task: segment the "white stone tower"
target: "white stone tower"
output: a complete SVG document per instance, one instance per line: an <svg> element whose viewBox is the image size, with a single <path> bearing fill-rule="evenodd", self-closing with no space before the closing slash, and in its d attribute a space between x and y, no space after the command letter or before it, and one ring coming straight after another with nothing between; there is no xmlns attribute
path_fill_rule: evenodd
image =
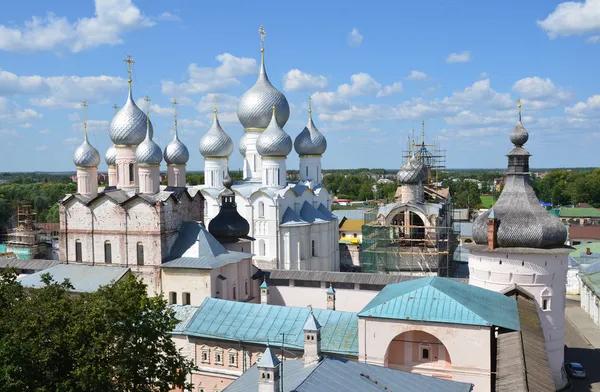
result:
<svg viewBox="0 0 600 392"><path fill-rule="evenodd" d="M88 141L87 126L87 119L86 114L87 104L85 100L82 104L84 111L84 141L75 151L73 161L77 170L77 192L82 195L93 197L98 196L98 187L97 168L100 163L100 156L98 152Z"/></svg>
<svg viewBox="0 0 600 392"><path fill-rule="evenodd" d="M321 337L320 332L321 326L315 317L311 308L311 310L303 328L304 332L304 343L303 366L311 365L320 361L322 357L321 350Z"/></svg>
<svg viewBox="0 0 600 392"><path fill-rule="evenodd" d="M287 184L286 177L286 163L287 155L292 151L292 142L291 137L278 125L276 114L276 106L273 104L271 121L265 130L259 136L256 143L256 148L262 159L262 182L263 186L275 188L282 188Z"/></svg>
<svg viewBox="0 0 600 392"><path fill-rule="evenodd" d="M218 111L216 105L216 96L215 103L213 124L207 133L201 138L199 150L205 159L204 180L205 185L214 188L223 188L223 179L227 176L228 170L228 160L233 150L233 144L232 140L224 131L220 124L218 117Z"/></svg>
<svg viewBox="0 0 600 392"><path fill-rule="evenodd" d="M476 245L468 246L471 250L469 257L470 284L496 291L502 292L516 285L531 295L536 300L545 340L549 363L557 390L564 387L567 381L563 368L564 354L565 301L566 291L565 284L568 265L568 253L572 249L563 245L567 236L565 227L560 220L547 212L540 204L529 182L529 152L522 146L528 141L528 134L521 122L521 106L519 101L519 116L518 121L509 138L514 146L508 154L508 168L505 187L493 208L476 219L473 226L473 235Z"/></svg>
<svg viewBox="0 0 600 392"><path fill-rule="evenodd" d="M268 345L261 359L257 364L258 376L258 392L280 392L280 361Z"/></svg>
<svg viewBox="0 0 600 392"><path fill-rule="evenodd" d="M139 189L139 193L152 194L158 193L160 189L160 165L163 153L161 149L152 139L152 135L150 132L150 122L149 118L150 104L150 100L147 96L145 99L148 107L146 132L146 136L142 143L137 146L135 154L135 158L138 167Z"/></svg>
<svg viewBox="0 0 600 392"><path fill-rule="evenodd" d="M327 141L323 134L319 132L314 123L312 117L312 98L309 97L309 114L308 123L302 131L296 138L294 142L294 147L299 156L299 175L301 181L309 181L319 185L322 181L322 164L321 166L322 157L327 147Z"/></svg>
<svg viewBox="0 0 600 392"><path fill-rule="evenodd" d="M189 158L189 152L185 144L180 141L178 136L177 119L177 101L173 99L172 103L174 107L174 139L165 147L164 154L164 159L167 164L168 187L186 187L186 165Z"/></svg>

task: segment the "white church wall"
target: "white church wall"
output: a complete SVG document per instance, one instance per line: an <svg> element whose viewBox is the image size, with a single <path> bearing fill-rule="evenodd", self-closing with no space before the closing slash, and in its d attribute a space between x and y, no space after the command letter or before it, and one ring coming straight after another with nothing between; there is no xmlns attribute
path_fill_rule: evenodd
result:
<svg viewBox="0 0 600 392"><path fill-rule="evenodd" d="M197 306L201 305L205 298L211 296L211 277L210 270L175 268L162 268L162 294L168 302L170 299L169 293L176 293L177 304L183 304L183 293L190 293L190 301L189 305Z"/></svg>
<svg viewBox="0 0 600 392"><path fill-rule="evenodd" d="M270 304L283 306L302 307L312 306L314 308L323 309L327 309L327 288L317 287L277 286L270 285ZM336 289L336 298L335 305L337 311L359 312L380 292L373 290Z"/></svg>

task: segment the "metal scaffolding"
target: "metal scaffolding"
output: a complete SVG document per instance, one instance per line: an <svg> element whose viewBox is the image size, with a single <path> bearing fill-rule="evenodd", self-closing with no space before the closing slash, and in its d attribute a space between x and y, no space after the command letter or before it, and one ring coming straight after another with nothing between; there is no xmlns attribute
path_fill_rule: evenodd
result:
<svg viewBox="0 0 600 392"><path fill-rule="evenodd" d="M413 130L412 140L409 136L408 149L403 151L403 157L408 160L413 154L426 165L426 183L434 186L438 189L439 185L439 179L438 174L446 168L446 150L441 148L438 137L434 141L426 144L425 139L424 120L422 123L422 129L421 140L420 142L415 138Z"/></svg>

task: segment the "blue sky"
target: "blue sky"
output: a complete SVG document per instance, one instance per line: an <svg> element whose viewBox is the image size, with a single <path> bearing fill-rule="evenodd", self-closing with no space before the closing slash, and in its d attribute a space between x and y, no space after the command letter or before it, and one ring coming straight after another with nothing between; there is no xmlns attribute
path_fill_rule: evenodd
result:
<svg viewBox="0 0 600 392"><path fill-rule="evenodd" d="M597 68L600 61L600 0L580 2L540 1L468 1L372 2L322 1L284 2L213 1L85 0L53 2L25 0L4 5L0 18L0 171L73 170L72 153L83 137L81 101L87 100L91 143L103 154L110 144L108 128L114 112L112 105L126 102L127 76L123 60L129 51L135 60L133 94L138 101L148 94L152 100L152 117L157 141L163 147L172 137L171 99L178 98L181 137L191 151L189 170L202 170L204 161L198 151L198 142L210 125L213 95L218 95L221 123L237 145L243 131L235 115L236 101L255 82L260 56L259 25L266 27L266 67L272 83L286 94L292 108L285 130L294 138L306 124L308 97L312 95L316 126L327 136L329 147L323 159L324 168L382 167L395 168L402 164L401 152L413 127L418 135L424 120L427 142L436 139L447 152L447 165L453 168L491 168L507 166L504 154L510 149L508 136L517 118L515 99L522 98L523 121L531 136L527 147L532 154L532 167L562 167L597 166L597 146L600 141L600 87ZM236 148L229 163L232 169L241 168L241 158ZM288 168L297 167L297 157L293 151L288 158Z"/></svg>

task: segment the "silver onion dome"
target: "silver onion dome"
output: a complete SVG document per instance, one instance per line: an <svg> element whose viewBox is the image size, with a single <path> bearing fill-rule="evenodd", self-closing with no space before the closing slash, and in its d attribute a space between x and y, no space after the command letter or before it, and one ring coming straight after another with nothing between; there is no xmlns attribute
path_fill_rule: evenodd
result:
<svg viewBox="0 0 600 392"><path fill-rule="evenodd" d="M109 166L116 166L116 149L115 145L112 145L112 146L108 148L105 154L105 161L108 167Z"/></svg>
<svg viewBox="0 0 600 392"><path fill-rule="evenodd" d="M76 167L81 168L97 168L101 160L99 152L89 143L88 138L86 132L83 143L76 149L74 154L73 161Z"/></svg>
<svg viewBox="0 0 600 392"><path fill-rule="evenodd" d="M187 148L184 143L179 140L178 135L176 129L174 138L166 147L164 151L164 159L167 164L174 165L184 165L188 162L189 158L189 152Z"/></svg>
<svg viewBox="0 0 600 392"><path fill-rule="evenodd" d="M325 137L316 127L312 119L312 110L309 108L309 119L307 124L299 135L295 138L294 145L295 151L300 155L322 155L325 151L327 147L327 142Z"/></svg>
<svg viewBox="0 0 600 392"><path fill-rule="evenodd" d="M110 126L110 137L115 145L126 146L132 146L139 145L144 139L146 134L147 120L147 116L133 101L131 88L126 102L114 117ZM153 128L150 122L150 136L153 137Z"/></svg>
<svg viewBox="0 0 600 392"><path fill-rule="evenodd" d="M215 108L213 124L210 129L201 139L199 149L200 153L206 158L226 158L230 156L233 151L233 141L225 132L222 128L218 119L217 112Z"/></svg>
<svg viewBox="0 0 600 392"><path fill-rule="evenodd" d="M397 179L400 184L411 184L418 183L423 181L425 177L425 167L424 163L417 158L414 155L404 163L400 169L397 174Z"/></svg>
<svg viewBox="0 0 600 392"><path fill-rule="evenodd" d="M160 147L152 140L152 136L150 132L150 122L151 121L147 120L147 127L146 136L144 140L137 146L135 156L137 165L160 165L162 159L163 153Z"/></svg>
<svg viewBox="0 0 600 392"><path fill-rule="evenodd" d="M257 150L261 157L285 157L292 151L292 142L291 138L281 127L278 123L276 113L276 107L273 105L271 120L267 127L260 135L257 140L256 145Z"/></svg>
<svg viewBox="0 0 600 392"><path fill-rule="evenodd" d="M271 108L275 105L277 109L277 120L282 127L285 126L290 114L290 109L286 97L271 84L266 72L264 57L264 46L261 50L261 66L257 81L241 98L238 105L237 112L238 119L245 129L263 129L267 127L271 118Z"/></svg>
<svg viewBox="0 0 600 392"><path fill-rule="evenodd" d="M238 149L243 158L244 157L246 156L247 148L247 133L244 133L244 134L240 140L238 147Z"/></svg>

